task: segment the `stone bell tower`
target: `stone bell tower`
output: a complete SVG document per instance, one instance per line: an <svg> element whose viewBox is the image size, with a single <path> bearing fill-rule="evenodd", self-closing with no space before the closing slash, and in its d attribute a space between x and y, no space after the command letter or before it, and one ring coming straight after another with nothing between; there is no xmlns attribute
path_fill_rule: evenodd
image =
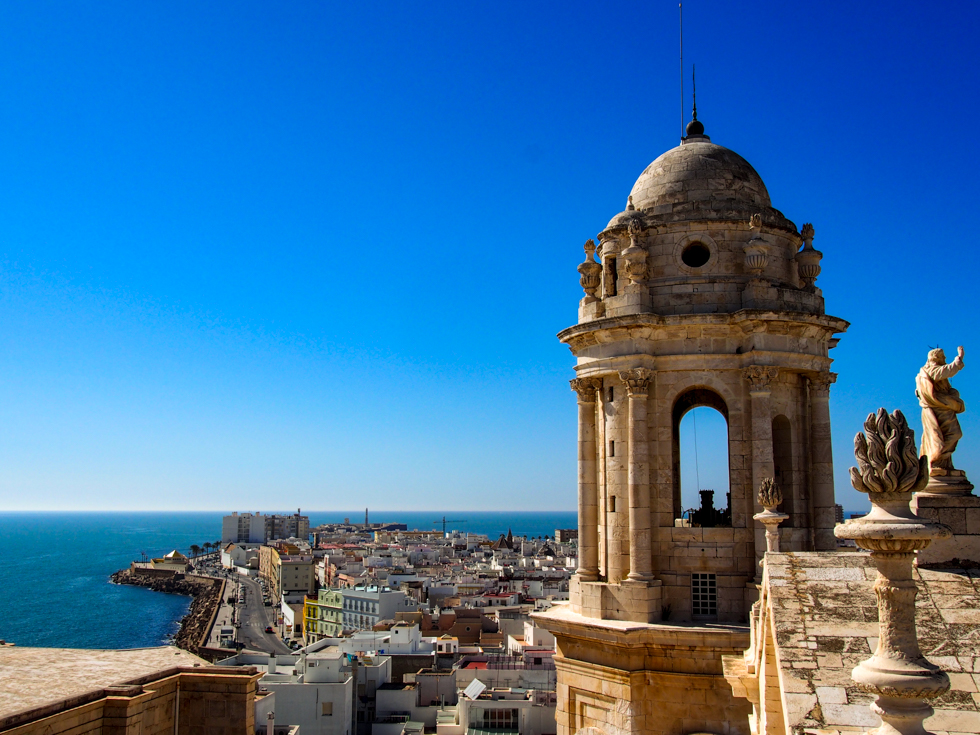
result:
<svg viewBox="0 0 980 735"><path fill-rule="evenodd" d="M814 228L808 224L799 229L773 206L761 177L739 154L713 143L695 118L680 144L652 162L634 184L626 206L585 249L586 259L578 268L585 293L578 308L578 323L557 335L578 359L571 385L578 398L579 567L573 577L569 604L538 617L557 636L559 651L559 735L592 726L611 732L678 732L731 726L714 732L737 732L745 720L721 677L721 655L749 647L746 620L757 591L758 563L766 549L764 527L752 517L762 509L754 497L764 478L775 477L784 497L782 509L789 517L779 530L783 551L836 549L829 392L834 379L829 352L849 323L825 314L823 294L815 285L823 255L813 248ZM681 520L680 421L697 406L715 407L727 420L730 494L727 510L702 527Z"/></svg>

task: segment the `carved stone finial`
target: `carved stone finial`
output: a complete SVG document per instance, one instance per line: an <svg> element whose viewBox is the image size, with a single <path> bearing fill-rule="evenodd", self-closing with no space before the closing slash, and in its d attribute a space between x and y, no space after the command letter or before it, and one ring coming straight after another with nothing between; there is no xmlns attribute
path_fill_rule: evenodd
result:
<svg viewBox="0 0 980 735"><path fill-rule="evenodd" d="M778 367L753 365L742 369L743 378L750 382L750 392L764 392L768 391L770 382L778 376Z"/></svg>
<svg viewBox="0 0 980 735"><path fill-rule="evenodd" d="M814 239L815 233L813 225L809 223L805 223L802 227L800 231L801 238L805 243L804 247L807 249L812 249L812 240Z"/></svg>
<svg viewBox="0 0 980 735"><path fill-rule="evenodd" d="M626 209L626 211L635 211L635 206L633 202L633 198L631 194L628 197L628 201Z"/></svg>
<svg viewBox="0 0 980 735"><path fill-rule="evenodd" d="M761 522L765 527L765 532L767 552L779 553L780 549L778 527L781 522L788 519L790 515L776 511L777 506L782 502L782 493L773 478L764 478L759 489L757 499L764 509L762 513L754 514L753 519ZM764 564L764 558L759 564Z"/></svg>
<svg viewBox="0 0 980 735"><path fill-rule="evenodd" d="M856 433L854 454L859 466L850 468L851 483L858 492L868 493L874 503L878 499L901 495L908 495L923 488L928 481L928 458L918 456L914 440L914 433L908 426L904 415L898 410L890 415L882 408L875 413L869 415L864 424L866 433Z"/></svg>
<svg viewBox="0 0 980 735"><path fill-rule="evenodd" d="M586 293L585 300L588 304L597 300L596 293L600 284L601 265L594 260L593 256L596 250L596 246L594 240L590 239L585 242L584 248L586 255L585 261L579 265L577 269L581 276L580 283Z"/></svg>
<svg viewBox="0 0 980 735"><path fill-rule="evenodd" d="M884 721L879 732L906 735L925 733L921 722L934 713L927 701L948 691L950 684L947 674L922 656L917 639L915 620L916 583L912 576L914 552L926 548L933 539L948 538L952 535L948 527L914 516L909 505L913 492L923 489L929 479L927 458L918 456L914 435L901 412L897 410L890 415L883 408L868 416L864 426L866 434L858 433L855 438L855 456L859 466L850 470L852 485L859 491L869 494L873 508L868 515L836 526L834 532L838 538L854 540L858 546L869 551L878 573L874 588L878 602L879 640L874 656L855 667L851 676L860 688L878 696L870 709Z"/></svg>
<svg viewBox="0 0 980 735"><path fill-rule="evenodd" d="M655 375L654 371L644 368L636 368L619 372L620 379L626 384L628 393L631 396L646 395L649 387L650 382Z"/></svg>
<svg viewBox="0 0 980 735"><path fill-rule="evenodd" d="M758 492L758 501L766 510L773 511L780 505L783 499L781 491L773 478L764 478Z"/></svg>

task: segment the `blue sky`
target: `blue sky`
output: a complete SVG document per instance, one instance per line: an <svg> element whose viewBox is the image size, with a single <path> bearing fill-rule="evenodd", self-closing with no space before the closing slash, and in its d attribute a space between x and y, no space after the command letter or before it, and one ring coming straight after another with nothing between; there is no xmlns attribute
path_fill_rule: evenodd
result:
<svg viewBox="0 0 980 735"><path fill-rule="evenodd" d="M622 209L633 182L650 160L679 142L677 3L284 4L6 2L0 13L0 509L228 509L311 508L574 509L576 404L567 384L574 361L553 335L576 320L582 243ZM968 405L957 464L979 479L978 370L976 214L980 183L975 175L980 11L972 4L834 4L689 2L685 6L685 62L698 64L698 112L713 140L742 154L762 174L776 207L797 224L814 222L828 312L853 323L833 355L840 378L831 394L838 498L849 509L865 504L846 482L853 435L876 407L900 408L920 427L912 383L930 345L966 346L968 367L955 382ZM710 422L703 424L702 485L715 481Z"/></svg>

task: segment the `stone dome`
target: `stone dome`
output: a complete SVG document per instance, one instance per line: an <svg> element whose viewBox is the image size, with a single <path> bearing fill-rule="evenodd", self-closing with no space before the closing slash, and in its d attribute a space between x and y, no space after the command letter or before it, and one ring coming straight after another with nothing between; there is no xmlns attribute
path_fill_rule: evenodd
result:
<svg viewBox="0 0 980 735"><path fill-rule="evenodd" d="M661 205L697 201L727 200L762 207L772 206L769 194L760 176L746 160L733 151L710 142L690 141L667 151L651 163L638 178L631 191L634 207L643 210Z"/></svg>
<svg viewBox="0 0 980 735"><path fill-rule="evenodd" d="M630 195L636 212L628 211L614 217L608 228L618 226L631 216L641 214L648 223L696 220L742 220L758 212L767 224L795 232L795 226L773 207L766 186L757 172L744 158L727 148L710 142L708 136L691 136L680 145L664 153L647 166L632 188Z"/></svg>

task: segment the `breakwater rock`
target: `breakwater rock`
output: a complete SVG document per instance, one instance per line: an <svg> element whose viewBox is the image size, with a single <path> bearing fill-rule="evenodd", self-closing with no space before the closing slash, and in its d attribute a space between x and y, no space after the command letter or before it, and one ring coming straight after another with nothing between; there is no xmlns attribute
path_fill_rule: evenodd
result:
<svg viewBox="0 0 980 735"><path fill-rule="evenodd" d="M196 654L207 642L207 638L220 603L222 586L221 580L182 574L178 572L161 572L161 570L146 570L139 568L131 568L118 571L111 575L110 579L113 583L139 586L156 591L193 597L189 611L181 620L179 630L174 639L173 644L182 649Z"/></svg>

